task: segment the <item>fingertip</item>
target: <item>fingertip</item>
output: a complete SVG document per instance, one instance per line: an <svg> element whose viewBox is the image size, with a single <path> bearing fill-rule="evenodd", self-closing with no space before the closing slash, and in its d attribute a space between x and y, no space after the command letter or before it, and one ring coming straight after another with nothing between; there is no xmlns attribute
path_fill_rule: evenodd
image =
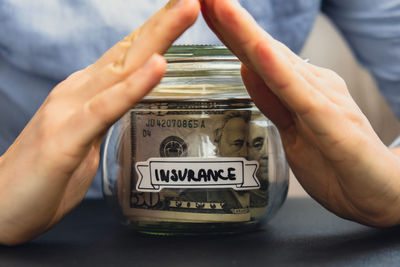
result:
<svg viewBox="0 0 400 267"><path fill-rule="evenodd" d="M198 0L188 0L189 4L188 2L188 8L189 12L191 12L197 19L197 15L198 16L201 9L201 0L200 1Z"/></svg>
<svg viewBox="0 0 400 267"><path fill-rule="evenodd" d="M214 1L212 0L199 0L201 7L202 10L207 10L211 8L212 8L212 7L214 3Z"/></svg>
<svg viewBox="0 0 400 267"><path fill-rule="evenodd" d="M237 12L236 5L232 5L232 3L236 2L236 0L234 0L231 2L226 3L226 1L222 0L224 1L215 1L211 6L211 12L213 12L215 18L219 23L223 23L223 25L231 25L232 27L236 27L237 21Z"/></svg>
<svg viewBox="0 0 400 267"><path fill-rule="evenodd" d="M175 1L174 8L178 13L180 17L179 22L182 23L191 25L192 24L196 21L199 14L201 8L199 0L178 0L180 1ZM171 2L166 5L167 8Z"/></svg>
<svg viewBox="0 0 400 267"><path fill-rule="evenodd" d="M218 1L212 0L204 2L205 9L208 14L212 14L212 17L219 23L230 29L237 30L243 21L255 23L254 19L252 17L245 8L243 8L237 0L220 0Z"/></svg>
<svg viewBox="0 0 400 267"><path fill-rule="evenodd" d="M167 63L165 58L161 55L157 53L154 53L149 59L145 65L149 64L151 65L154 72L157 76L161 76L161 77L165 74L167 66Z"/></svg>
<svg viewBox="0 0 400 267"><path fill-rule="evenodd" d="M143 68L148 69L162 69L166 67L166 62L165 58L157 53L155 53L149 57L147 61L143 64Z"/></svg>

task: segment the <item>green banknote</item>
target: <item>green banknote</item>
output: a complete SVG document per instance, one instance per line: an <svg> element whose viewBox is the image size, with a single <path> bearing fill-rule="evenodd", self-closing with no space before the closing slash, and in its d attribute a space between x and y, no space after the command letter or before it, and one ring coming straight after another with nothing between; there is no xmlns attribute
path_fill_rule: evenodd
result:
<svg viewBox="0 0 400 267"><path fill-rule="evenodd" d="M270 172L273 165L268 136L268 127L265 120L259 112L246 110L198 110L198 104L192 104L194 108L186 106L182 108L178 103L159 106L155 103L155 109L137 110L124 118L126 125L121 141L120 162L123 167L120 174L119 197L124 213L133 220L142 221L215 223L226 222L243 222L258 219L264 214L268 206ZM252 186L245 187L253 175ZM140 185L147 182L147 187ZM173 161L175 165L169 168Z"/></svg>

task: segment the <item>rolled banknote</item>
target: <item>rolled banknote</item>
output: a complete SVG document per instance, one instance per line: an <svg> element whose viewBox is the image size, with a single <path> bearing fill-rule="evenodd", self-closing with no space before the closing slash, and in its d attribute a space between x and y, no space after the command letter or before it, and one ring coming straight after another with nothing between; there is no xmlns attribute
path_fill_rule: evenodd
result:
<svg viewBox="0 0 400 267"><path fill-rule="evenodd" d="M237 105L230 109L215 109L219 104L215 102L164 101L148 103L137 107L123 118L124 127L119 151L120 177L118 187L119 201L124 214L134 221L209 223L245 222L260 219L268 208L269 196L270 171L273 166L273 160L268 138L269 124L260 112L253 108L241 108Z"/></svg>

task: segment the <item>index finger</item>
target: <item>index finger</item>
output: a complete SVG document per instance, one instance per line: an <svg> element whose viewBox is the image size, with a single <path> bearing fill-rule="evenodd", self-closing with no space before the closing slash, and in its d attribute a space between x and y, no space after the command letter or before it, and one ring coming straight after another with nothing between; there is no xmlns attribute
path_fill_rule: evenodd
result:
<svg viewBox="0 0 400 267"><path fill-rule="evenodd" d="M322 96L320 92L312 87L302 73L309 72L304 62L288 48L276 40L263 30L243 7L235 0L204 0L202 3L202 12L205 19L209 25L220 38L240 59L247 67L259 75L282 102L287 104L288 108L297 113L307 113L310 107L317 103Z"/></svg>
<svg viewBox="0 0 400 267"><path fill-rule="evenodd" d="M200 10L199 0L171 0L165 6L152 16L141 26L111 48L98 60L93 64L77 75L72 76L76 80L80 80L82 85L76 89L81 93L80 98L89 98L101 91L123 80L139 68L154 54L158 54L162 55L183 32L193 24L197 18Z"/></svg>
<svg viewBox="0 0 400 267"><path fill-rule="evenodd" d="M136 69L149 59L154 54L163 54L182 33L194 23L197 18L200 8L198 0L170 0L164 7L157 12L139 28L135 30L121 41L105 53L93 66L97 69L106 66L111 63L116 63L115 68L121 67ZM125 66L125 63L129 63L129 66Z"/></svg>

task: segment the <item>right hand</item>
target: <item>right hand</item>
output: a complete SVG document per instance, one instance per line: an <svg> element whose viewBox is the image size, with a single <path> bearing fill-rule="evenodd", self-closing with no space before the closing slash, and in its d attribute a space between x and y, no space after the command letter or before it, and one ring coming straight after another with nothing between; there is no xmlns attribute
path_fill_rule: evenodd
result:
<svg viewBox="0 0 400 267"><path fill-rule="evenodd" d="M243 62L242 75L245 84L254 102L262 112L274 122L280 132L288 161L297 178L307 192L325 207L339 216L373 226L392 226L400 223L400 157L392 152L381 142L368 121L351 97L344 81L334 72L305 62L283 44L273 38L261 28L246 10L235 0L202 0L202 12L207 22L218 36Z"/></svg>
<svg viewBox="0 0 400 267"><path fill-rule="evenodd" d="M171 45L197 18L200 8L198 0L171 0L166 6L154 15L142 26L113 47L92 65L73 74L54 88L38 111L9 149L0 159L0 243L10 245L21 243L31 239L49 229L59 221L83 199L93 179L99 164L100 145L107 129L155 86L161 80L166 68L165 60L158 54L163 54Z"/></svg>

